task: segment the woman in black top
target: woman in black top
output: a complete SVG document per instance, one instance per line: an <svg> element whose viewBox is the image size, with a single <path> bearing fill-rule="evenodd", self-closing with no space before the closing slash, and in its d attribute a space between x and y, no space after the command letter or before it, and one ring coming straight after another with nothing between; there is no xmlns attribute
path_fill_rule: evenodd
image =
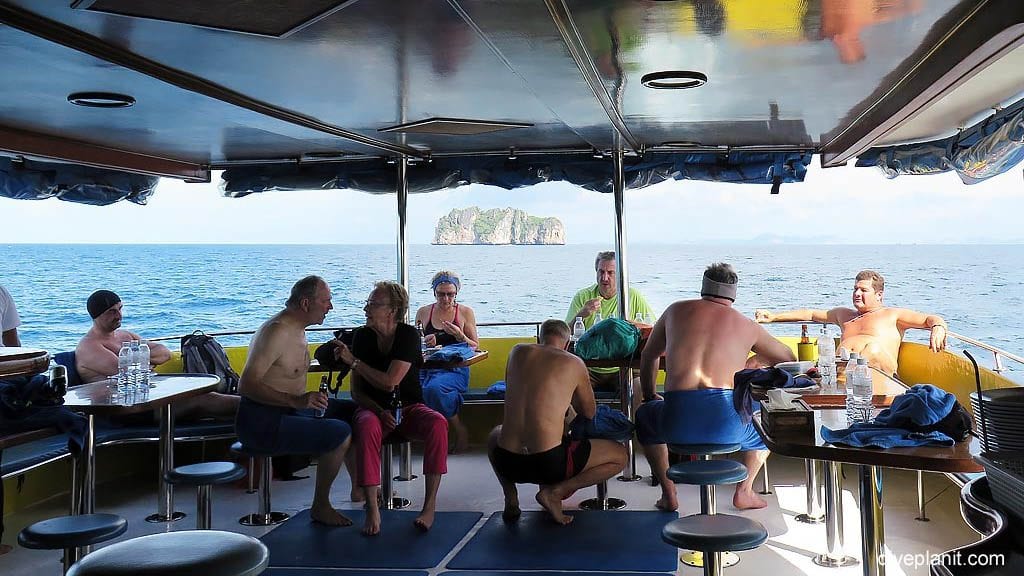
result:
<svg viewBox="0 0 1024 576"><path fill-rule="evenodd" d="M366 500L366 517L363 533L370 536L379 533L381 523L378 500L380 489L380 456L382 441L396 429L404 437L424 442L423 472L425 479L425 494L423 508L413 524L422 531L430 530L434 519L436 496L442 474L447 473L447 423L444 416L424 405L418 372L422 361L420 341L415 329L402 321L408 309L408 292L398 283L383 281L376 284L365 305L366 325L355 332L351 351L342 344L339 348L340 359L351 366L353 398L359 406L354 417L354 443L358 464L358 484L364 488Z"/></svg>

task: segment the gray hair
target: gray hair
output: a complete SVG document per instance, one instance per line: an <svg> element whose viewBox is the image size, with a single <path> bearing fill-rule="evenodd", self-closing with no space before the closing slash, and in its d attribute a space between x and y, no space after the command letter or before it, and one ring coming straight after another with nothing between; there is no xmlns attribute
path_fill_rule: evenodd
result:
<svg viewBox="0 0 1024 576"><path fill-rule="evenodd" d="M708 266L704 272L704 276L713 281L725 284L734 284L738 283L738 276L733 268L729 263L719 262Z"/></svg>
<svg viewBox="0 0 1024 576"><path fill-rule="evenodd" d="M388 296L390 308L395 311L395 316L398 321L402 321L405 317L409 306L409 296L407 291L404 286L396 282L390 281L379 281L374 284L374 290L380 290Z"/></svg>
<svg viewBox="0 0 1024 576"><path fill-rule="evenodd" d="M322 285L326 285L326 281L322 277L315 275L309 275L296 282L291 289L290 295L286 302L286 306L290 308L294 308L298 307L303 299L314 299L318 290Z"/></svg>
<svg viewBox="0 0 1024 576"><path fill-rule="evenodd" d="M594 265L595 267L595 271L597 270L600 262L603 261L614 261L616 257L614 251L602 251L597 254Z"/></svg>
<svg viewBox="0 0 1024 576"><path fill-rule="evenodd" d="M543 322L540 327L540 337L542 342L546 342L549 338L553 337L565 340L569 339L570 335L570 331L569 327L564 321L556 319L548 319Z"/></svg>

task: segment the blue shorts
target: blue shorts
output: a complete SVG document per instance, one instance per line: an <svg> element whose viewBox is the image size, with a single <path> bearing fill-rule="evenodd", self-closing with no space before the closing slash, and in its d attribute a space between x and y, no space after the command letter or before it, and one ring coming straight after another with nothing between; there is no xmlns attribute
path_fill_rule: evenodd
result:
<svg viewBox="0 0 1024 576"><path fill-rule="evenodd" d="M290 408L268 405L257 402L243 396L239 405L235 426L239 440L250 450L270 455L286 454L307 455L317 455L329 452L343 443L353 433L350 425L356 406L354 402L347 400L330 399L323 418L315 418L308 412L298 412Z"/></svg>
<svg viewBox="0 0 1024 576"><path fill-rule="evenodd" d="M733 404L733 391L729 389L700 389L694 390L665 392L663 400L650 401L641 405L636 414L637 437L642 445L671 443L702 444L740 444L743 450L762 450L767 448L751 423L743 423Z"/></svg>

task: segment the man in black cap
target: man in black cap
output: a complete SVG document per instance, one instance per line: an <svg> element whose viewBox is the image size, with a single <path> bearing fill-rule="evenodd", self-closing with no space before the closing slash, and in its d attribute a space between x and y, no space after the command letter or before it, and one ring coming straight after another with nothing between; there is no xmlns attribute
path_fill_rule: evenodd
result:
<svg viewBox="0 0 1024 576"><path fill-rule="evenodd" d="M123 303L117 294L108 290L97 290L87 299L87 309L93 321L92 327L80 341L76 349L76 367L84 384L99 381L116 374L118 370L118 354L123 342L142 339L138 334L121 328ZM234 416L238 405L238 397L212 392L175 403L177 416L202 415L217 415ZM171 357L171 350L159 343L147 341L150 351L150 367L166 363Z"/></svg>

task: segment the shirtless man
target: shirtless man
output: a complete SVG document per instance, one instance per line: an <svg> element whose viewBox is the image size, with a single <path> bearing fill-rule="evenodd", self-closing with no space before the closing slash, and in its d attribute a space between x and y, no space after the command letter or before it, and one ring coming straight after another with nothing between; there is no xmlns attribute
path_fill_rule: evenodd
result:
<svg viewBox="0 0 1024 576"><path fill-rule="evenodd" d="M947 333L946 323L940 316L926 314L907 309L887 307L883 305L884 278L877 272L865 269L857 274L852 295L854 309L840 307L829 310L805 309L774 313L767 310L755 310L755 319L762 323L785 321L809 321L838 324L842 330L840 345L851 352L856 352L867 359L870 365L888 374L895 374L899 349L905 330L909 328L928 329L930 333L930 348L934 353L945 349Z"/></svg>
<svg viewBox="0 0 1024 576"><path fill-rule="evenodd" d="M118 294L108 290L97 290L87 299L87 310L93 321L93 325L77 346L75 356L76 368L84 384L106 379L118 372L118 354L123 342L142 339L138 334L121 328L123 304ZM210 392L196 397L179 401L174 404L177 417L202 416L214 416L233 417L238 407L238 396ZM165 345L147 341L150 351L150 368L163 364L171 359L171 352Z"/></svg>
<svg viewBox="0 0 1024 576"><path fill-rule="evenodd" d="M541 344L518 344L509 353L506 371L506 390L503 425L496 427L489 437L488 456L505 495L504 519L508 522L516 520L520 514L516 483L539 484L536 499L557 523L565 525L573 518L563 513L561 502L579 489L606 480L623 469L627 456L625 446L609 440L596 439L571 442L563 438L566 414L570 406L587 418L593 418L596 412L596 404L586 367L579 358L565 351L570 335L569 327L561 320L546 320L541 327Z"/></svg>
<svg viewBox="0 0 1024 576"><path fill-rule="evenodd" d="M729 264L719 263L708 267L704 274L700 300L675 301L664 313L656 324L642 353L640 375L644 401L636 415L637 433L652 471L662 488L662 496L655 505L660 509L672 512L678 508L675 485L667 478L668 454L665 442L700 444L741 444L743 462L748 470L748 478L736 485L732 504L739 509L763 508L767 503L752 490L752 482L769 454L751 423L743 423L733 404L732 390L735 373L743 369L749 352L753 351L774 362L792 361L797 358L788 347L771 336L765 329L732 308L736 295L737 275ZM656 393L655 384L660 356L665 353L665 394L663 399Z"/></svg>
<svg viewBox="0 0 1024 576"><path fill-rule="evenodd" d="M308 454L319 456L311 515L313 521L334 526L349 526L353 522L334 508L330 501L330 491L351 441L351 421L356 405L350 401L330 399L320 391L306 391L306 377L310 362L305 331L306 326L323 323L326 315L332 308L330 288L319 276L308 276L294 284L285 308L262 325L254 335L249 350L249 354L239 382L239 392L242 397L236 421L236 430L240 441L252 449L268 453ZM318 418L296 412L305 409L325 410L324 417Z"/></svg>

